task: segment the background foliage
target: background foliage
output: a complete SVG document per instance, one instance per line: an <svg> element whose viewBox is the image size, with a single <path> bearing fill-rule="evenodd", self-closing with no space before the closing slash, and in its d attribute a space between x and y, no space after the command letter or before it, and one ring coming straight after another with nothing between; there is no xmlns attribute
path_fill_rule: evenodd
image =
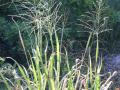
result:
<svg viewBox="0 0 120 90"><path fill-rule="evenodd" d="M63 20L64 20L68 23L65 23L64 37L64 44L68 49L71 53L70 54L77 57L76 52L81 51L82 51L82 48L84 48L86 44L86 39L88 38L86 34L87 33L77 33L80 32L84 29L78 25L79 23L78 19L82 18L81 17L81 15L83 15L85 11L90 10L91 10L93 4L91 3L95 0L61 0L62 4L61 12L64 16ZM5 56L11 56L17 59L18 55L20 58L23 53L22 48L20 43L18 34L18 30L12 19L13 18L9 15L15 15L22 11L25 11L20 8L19 7L19 3L17 2L14 2L13 4L13 0L0 0L0 32L0 51L1 56L7 57ZM119 12L120 14L120 9L119 5L120 1L118 0L113 0L115 1L109 0L107 2L108 7L109 7L107 11L107 15L110 16L109 25L109 27L113 29L114 30L101 36L102 37L104 37L102 41L103 45L105 48L106 52L113 53L119 53L119 44L120 38L119 34L120 34L119 30L120 24L120 17ZM16 17L17 18L14 18L20 25L24 27L24 25L25 24L21 23L20 19ZM26 36L25 42L29 45L25 45L29 47L30 42L29 44L28 36ZM18 4L18 6L15 5L15 4L16 3ZM27 33L23 31L22 33L26 34L24 33Z"/></svg>

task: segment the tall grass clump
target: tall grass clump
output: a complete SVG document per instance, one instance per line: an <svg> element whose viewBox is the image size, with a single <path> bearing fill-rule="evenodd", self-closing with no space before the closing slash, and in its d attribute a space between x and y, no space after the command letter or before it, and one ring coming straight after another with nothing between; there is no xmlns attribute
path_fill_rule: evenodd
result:
<svg viewBox="0 0 120 90"><path fill-rule="evenodd" d="M82 26L87 27L85 28L90 29L89 33L90 33L86 47L85 51L81 59L76 59L76 61L75 65L71 67L69 66L67 50L62 46L62 38L64 27L64 23L63 21L61 25L61 19L62 15L59 14L61 3L57 2L53 0L24 0L23 2L19 2L19 7L20 5L23 11L17 15L13 15L16 17L20 17L25 25L25 29L21 30L19 28L19 34L22 46L26 56L28 66L26 67L17 63L13 58L13 60L16 64L18 69L14 69L14 78L12 79L5 78L3 74L1 74L1 78L2 78L8 90L107 90L111 84L110 77L106 82L102 82L101 78L100 73L102 66L102 59L99 55L99 34L107 30L104 23L106 19L102 16L103 6L102 0L98 0L95 5L95 11L93 12L89 12L89 14L93 16L86 15L84 16L89 18L88 21L82 21ZM96 48L95 57L95 61L93 65L91 54L91 40L94 35L97 39L96 44ZM30 39L31 46L31 50L28 50L24 43L23 35L22 30L26 30ZM61 73L63 68L61 62L65 61L66 68L67 70L64 75ZM18 23L13 19L18 28L20 27ZM89 64L85 65L86 59L88 60ZM92 24L91 26L89 23L90 21Z"/></svg>
<svg viewBox="0 0 120 90"><path fill-rule="evenodd" d="M102 61L103 63L103 59L99 53L100 49L99 51L100 45L99 47L100 43L100 35L105 32L111 31L113 29L109 29L108 26L108 16L107 18L105 11L106 13L107 8L105 4L105 0L95 0L97 1L93 2L93 10L86 12L85 15L82 15L82 19L80 19L80 24L83 28L84 26L84 31L82 32L87 32L89 33L89 37L87 43L85 51L83 58L84 58L83 60L84 62L86 55L88 58L88 74L87 78L89 83L90 90L107 90L110 86L112 82L111 80L110 82L110 78L114 76L116 72L114 73L113 74L113 75L108 78L107 83L100 83L102 82L101 77L101 70L103 66ZM93 52L91 52L91 48L92 50L94 46L95 50L95 53ZM96 55L92 57L91 57L91 55L95 54Z"/></svg>
<svg viewBox="0 0 120 90"><path fill-rule="evenodd" d="M61 67L60 66L61 60L61 56L59 39L57 33L62 28L57 27L60 17L62 17L57 14L59 13L58 11L60 7L61 3L58 3L53 0L39 0L33 1L35 0L31 1L22 2L21 6L26 9L27 9L25 13L26 14L20 14L20 17L26 17L27 21L27 22L24 23L31 28L30 29L32 30L28 31L31 39L31 46L32 54L30 53L28 62L29 64L29 68L28 68L30 72L28 73L25 67L22 67L18 65L20 72L26 82L26 85L29 90L34 90L32 89L41 90L45 90L47 89L52 90L59 89L60 87L60 71ZM23 42L22 44L26 53L26 58L27 56L28 58L27 53ZM20 37L22 43L23 41L22 36L20 32ZM31 26L32 24L32 28ZM54 41L56 42L53 42Z"/></svg>
<svg viewBox="0 0 120 90"><path fill-rule="evenodd" d="M59 16L59 10L61 5L62 4L53 0L26 0L21 3L22 2L19 2L19 6L24 10L22 11L18 11L19 13L19 15L13 15L13 20L17 26L19 30L19 34L22 46L26 56L28 66L26 69L26 67L19 64L14 60L17 65L20 76L13 83L12 81L4 78L5 82L6 85L9 90L11 90L8 85L10 83L13 88L17 90L16 88L18 88L21 90L34 90L32 89L39 90L56 90L56 89L60 90L61 86L60 80L61 76L61 58L62 54L61 51L61 47L62 43L60 43L62 39L62 37L58 38L58 33L62 33L59 31L63 29L63 28L59 26L61 16ZM30 45L31 49L32 50L28 51L24 43L23 37L24 37L22 33L24 29L25 31L26 30L30 39L31 47ZM14 19L14 17L20 17L22 20L25 26L25 30L24 27L23 30L20 30L19 25ZM65 54L64 56L67 58L67 57ZM8 80L9 83L7 83Z"/></svg>

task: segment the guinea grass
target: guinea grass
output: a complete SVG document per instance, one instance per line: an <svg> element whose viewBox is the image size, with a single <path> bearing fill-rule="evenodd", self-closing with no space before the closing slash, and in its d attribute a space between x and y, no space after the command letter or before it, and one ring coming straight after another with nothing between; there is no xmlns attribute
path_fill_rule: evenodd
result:
<svg viewBox="0 0 120 90"><path fill-rule="evenodd" d="M27 47L25 47L24 41L22 37L22 33L19 31L20 38L26 57L28 61L28 67L19 64L15 61L17 65L20 74L19 77L20 79L13 81L7 79L3 76L1 74L1 76L5 83L8 89L8 90L12 90L12 89L8 87L12 87L13 86L9 85L9 81L12 82L16 82L16 85L20 87L19 89L22 90L83 90L81 89L90 90L108 90L110 83L111 85L111 81L107 80L107 83L109 83L107 88L103 89L103 85L104 86L104 88L106 83L100 83L102 82L100 74L102 66L102 59L99 55L99 34L109 29L104 28L102 29L100 28L104 26L104 25L100 23L101 16L101 12L102 0L98 0L96 7L98 4L98 8L96 10L95 17L94 17L96 22L93 21L95 20L89 20L93 22L94 22L90 29L89 34L90 32L89 37L86 46L85 51L83 55L81 60L76 60L76 62L74 66L70 67L69 64L69 60L68 55L69 55L66 49L64 49L65 53L65 58L67 71L63 77L61 73L62 67L62 63L61 65L62 59L62 53L61 49L63 49L61 45L62 41L62 40L59 36L59 31L62 29L57 26L59 21L61 17L58 13L61 4L59 2L56 6L56 2L53 0L51 4L51 0L46 1L44 0L37 0L35 1L29 0L22 3L22 7L23 7L28 10L26 14L19 14L20 16L19 17L23 18L28 17L25 19L29 21L22 21L27 25L25 26L33 24L33 26L29 32L27 33L31 35L30 37L33 38L31 42L33 42L31 46L31 51L27 52ZM96 37L97 39L95 46L96 46L95 57L96 58L92 60L91 52L89 48L91 48L91 41L92 37ZM83 23L82 26L89 27L86 24L90 26L89 23ZM86 66L85 61L87 59L89 63ZM93 60L95 60L95 63L93 63ZM105 17L102 17L102 21L103 19ZM82 72L82 69L86 69L84 70ZM47 49L50 48L50 50Z"/></svg>

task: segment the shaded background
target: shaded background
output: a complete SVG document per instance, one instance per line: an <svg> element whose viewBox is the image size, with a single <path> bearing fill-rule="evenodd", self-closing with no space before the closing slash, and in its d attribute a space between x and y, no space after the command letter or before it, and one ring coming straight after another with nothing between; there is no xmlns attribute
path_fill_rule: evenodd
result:
<svg viewBox="0 0 120 90"><path fill-rule="evenodd" d="M95 1L93 0L58 0L62 2L61 13L61 14L65 15L66 21L66 26L65 26L63 43L66 47L71 57L72 58L76 58L80 55L75 53L81 52L84 48L85 47L88 36L87 33L79 33L77 32L82 30L82 28L76 24L80 23L79 22L78 19L80 19L82 14L88 10L90 10L92 7L92 1ZM11 0L0 0L0 56L3 57L12 57L18 61L19 63L23 63L25 59L24 53L21 45L18 33L18 29L14 23L10 15L16 15L20 12L17 11L22 11L22 9L18 7L16 7L17 3L19 7L19 3L17 2L11 2ZM106 15L110 17L109 20L109 27L113 29L113 30L102 35L101 34L102 39L101 46L101 51L103 51L108 54L111 53L120 53L120 13L120 0L108 0L105 4L109 7L106 13ZM26 47L30 48L29 47L30 44L27 36L25 37L23 37L26 43ZM15 18L15 19L19 24L21 27L22 29L22 25L24 28L24 26L19 18ZM11 63L13 61L8 60L7 61ZM21 32L24 34L26 34L26 32Z"/></svg>

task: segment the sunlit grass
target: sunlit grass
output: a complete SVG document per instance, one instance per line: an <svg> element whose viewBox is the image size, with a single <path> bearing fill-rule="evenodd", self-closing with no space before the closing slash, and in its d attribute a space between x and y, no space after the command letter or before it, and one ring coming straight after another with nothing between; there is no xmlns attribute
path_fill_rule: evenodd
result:
<svg viewBox="0 0 120 90"><path fill-rule="evenodd" d="M21 6L24 9L26 9L26 12L21 13L16 17L20 17L23 21L24 24L25 22L26 27L30 27L27 31L30 37L31 43L31 50L27 50L27 48L25 45L24 40L22 36L21 30L19 30L19 34L21 42L22 45L25 53L28 65L28 67L21 65L14 60L13 60L17 66L19 72L14 74L18 76L12 80L7 78L1 73L1 77L3 80L8 90L60 90L107 90L111 84L110 78L114 75L114 74L104 83L102 82L100 73L102 68L102 62L103 58L99 56L99 34L102 33L107 30L107 29L103 27L104 25L100 23L100 15L102 0L97 0L100 2L97 2L98 7L94 17L96 22L94 24L93 22L93 27L84 22L83 22L82 26L88 27L88 25L90 30L89 33L90 33L88 39L86 46L85 51L81 59L76 59L76 63L71 68L69 65L70 62L68 56L69 55L66 49L61 47L62 39L60 33L64 33L59 31L63 29L63 28L59 27L58 25L61 18L61 15L59 15L59 11L61 4L62 3L57 3L53 0L47 0L49 1L41 0L37 0L35 1L29 0L22 3ZM97 39L95 44L96 48L95 54L95 58L94 60L91 56L91 40L94 35ZM67 70L64 75L61 72L63 68L61 67L64 66L60 63L64 60L66 67L63 67L67 69ZM18 27L19 28L20 27L14 19L13 20ZM62 59L63 55L61 54L64 54L64 59ZM105 22L103 19L104 17L101 19ZM15 68L15 72L17 72L16 70ZM85 62L87 61L88 63Z"/></svg>

